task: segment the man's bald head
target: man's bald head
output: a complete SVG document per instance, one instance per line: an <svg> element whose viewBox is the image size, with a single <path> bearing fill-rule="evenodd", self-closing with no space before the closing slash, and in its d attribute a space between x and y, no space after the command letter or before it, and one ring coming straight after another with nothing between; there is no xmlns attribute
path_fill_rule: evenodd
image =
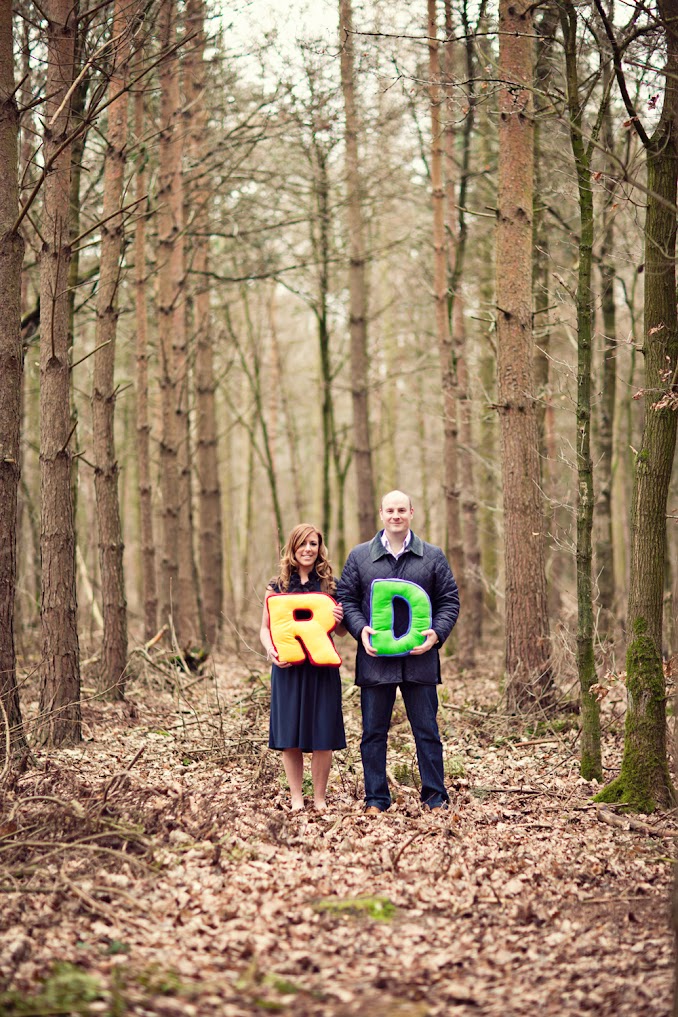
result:
<svg viewBox="0 0 678 1017"><path fill-rule="evenodd" d="M412 501L409 495L399 490L393 490L382 497L380 505L380 511L383 510L386 503L390 504L394 501L406 501L409 510L413 509Z"/></svg>

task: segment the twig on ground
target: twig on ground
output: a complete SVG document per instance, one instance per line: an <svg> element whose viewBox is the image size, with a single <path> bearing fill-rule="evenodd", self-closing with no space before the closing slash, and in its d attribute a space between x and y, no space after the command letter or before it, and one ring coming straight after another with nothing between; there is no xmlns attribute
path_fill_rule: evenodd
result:
<svg viewBox="0 0 678 1017"><path fill-rule="evenodd" d="M673 835L662 832L648 824L627 815L619 816L609 811L605 805L598 805L595 810L597 819L601 822L611 826L628 832L632 830L643 833L648 836L663 839L673 839Z"/></svg>
<svg viewBox="0 0 678 1017"><path fill-rule="evenodd" d="M397 871L398 865L404 851L416 840L423 837L428 837L437 836L439 832L438 830L419 830L412 835L408 840L404 842L391 858L392 869L394 873Z"/></svg>

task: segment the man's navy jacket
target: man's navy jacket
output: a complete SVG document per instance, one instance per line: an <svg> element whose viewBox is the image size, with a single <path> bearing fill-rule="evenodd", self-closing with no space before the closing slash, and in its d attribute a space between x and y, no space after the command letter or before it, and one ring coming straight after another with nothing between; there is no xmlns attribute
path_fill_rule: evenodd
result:
<svg viewBox="0 0 678 1017"><path fill-rule="evenodd" d="M344 625L357 641L356 684L362 686L408 681L426 684L440 683L439 647L448 638L458 617L460 605L457 585L442 549L423 541L413 533L407 550L397 559L384 548L379 532L372 541L357 545L349 554L334 598L344 606ZM370 606L371 584L374 579L402 579L416 583L427 592L432 605L432 626L440 642L422 655L370 657L365 651L360 636L362 630L370 621ZM404 626L394 607L396 636L399 625Z"/></svg>

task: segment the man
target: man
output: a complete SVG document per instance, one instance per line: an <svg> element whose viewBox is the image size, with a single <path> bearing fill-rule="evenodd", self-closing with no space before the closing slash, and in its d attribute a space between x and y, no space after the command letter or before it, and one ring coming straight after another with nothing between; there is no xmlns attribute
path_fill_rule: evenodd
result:
<svg viewBox="0 0 678 1017"><path fill-rule="evenodd" d="M421 540L409 527L414 513L410 497L397 489L383 496L379 512L384 527L371 541L358 545L349 553L335 597L343 605L345 626L357 641L356 684L360 687L363 728L361 751L365 782L365 814L376 816L389 807L391 800L386 774L387 741L396 689L399 685L415 741L421 781L421 801L431 809L446 808L449 798L444 783L443 752L436 719L438 706L437 685L441 682L439 648L450 635L459 614L458 588L442 549ZM375 630L369 626L371 585L374 579L403 579L418 584L429 596L432 609L432 627L424 632L425 642L405 656L378 656L369 641ZM396 637L409 627L409 618L405 604L398 597L394 602L394 627ZM399 604L405 617L399 617Z"/></svg>

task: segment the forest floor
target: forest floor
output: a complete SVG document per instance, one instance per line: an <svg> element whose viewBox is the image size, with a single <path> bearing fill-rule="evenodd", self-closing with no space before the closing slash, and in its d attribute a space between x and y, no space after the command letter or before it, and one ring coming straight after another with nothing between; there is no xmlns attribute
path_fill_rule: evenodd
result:
<svg viewBox="0 0 678 1017"><path fill-rule="evenodd" d="M200 675L180 677L150 663L129 687L127 705L90 700L83 708L84 743L74 749L35 753L22 773L6 776L0 791L0 1014L211 1015L235 1017L272 1011L295 1017L433 1017L437 1015L667 1015L672 1007L673 951L669 916L676 813L630 819L591 804L596 787L578 777L576 717L563 711L555 721L523 727L503 715L497 682L479 674L459 676L446 660L440 717L452 803L449 813L424 813L419 805L411 734L399 698L390 737L389 762L397 803L377 820L362 815L359 705L348 666L343 669L348 750L335 755L326 813L289 814L279 755L267 751L269 681L252 655L221 657ZM623 734L623 691L614 688L604 703L604 761L611 776L619 764ZM33 691L28 681L23 705L30 724Z"/></svg>

